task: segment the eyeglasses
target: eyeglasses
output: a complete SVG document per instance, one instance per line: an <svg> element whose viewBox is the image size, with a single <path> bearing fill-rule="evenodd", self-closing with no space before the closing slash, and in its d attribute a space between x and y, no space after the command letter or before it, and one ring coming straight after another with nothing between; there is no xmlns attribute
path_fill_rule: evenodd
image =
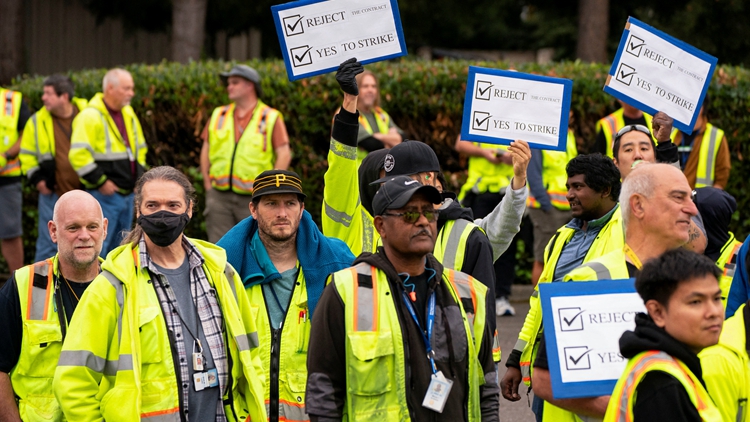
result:
<svg viewBox="0 0 750 422"><path fill-rule="evenodd" d="M645 134L649 136L650 139L652 135L650 131L646 126L635 124L637 125L628 125L619 130L616 135L615 140L619 139L625 134L632 131L637 131Z"/></svg>
<svg viewBox="0 0 750 422"><path fill-rule="evenodd" d="M402 217L405 223L409 224L413 224L417 222L422 214L426 218L428 222L436 222L440 211L436 210L427 209L422 211L409 211L402 213L385 213L381 215L387 216Z"/></svg>

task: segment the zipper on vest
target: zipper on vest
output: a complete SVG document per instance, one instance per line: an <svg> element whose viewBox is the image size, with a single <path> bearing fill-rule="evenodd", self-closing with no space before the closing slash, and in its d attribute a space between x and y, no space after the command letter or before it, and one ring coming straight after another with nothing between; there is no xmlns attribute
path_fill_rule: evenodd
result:
<svg viewBox="0 0 750 422"><path fill-rule="evenodd" d="M234 145L232 156L230 162L229 176L228 178L229 186L228 191L231 192L233 187L233 169L236 152L239 142L238 140Z"/></svg>
<svg viewBox="0 0 750 422"><path fill-rule="evenodd" d="M282 334L284 323L294 296L295 289L297 285L296 277L293 285L289 300L286 308L286 312L281 321L278 328L271 327L272 339L270 353L269 405L268 418L269 422L278 422L279 418L279 386L280 364L280 350ZM269 309L267 303L265 306L270 327L271 324L271 318ZM265 289L262 289L264 301L266 301ZM300 275L297 272L297 277Z"/></svg>

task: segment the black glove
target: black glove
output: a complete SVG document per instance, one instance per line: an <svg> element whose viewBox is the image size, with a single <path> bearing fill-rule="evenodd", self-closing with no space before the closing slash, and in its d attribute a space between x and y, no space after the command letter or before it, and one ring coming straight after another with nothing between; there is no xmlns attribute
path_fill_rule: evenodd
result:
<svg viewBox="0 0 750 422"><path fill-rule="evenodd" d="M336 74L336 79L343 91L348 94L357 96L359 92L355 76L364 71L363 66L355 58L351 58L340 64Z"/></svg>

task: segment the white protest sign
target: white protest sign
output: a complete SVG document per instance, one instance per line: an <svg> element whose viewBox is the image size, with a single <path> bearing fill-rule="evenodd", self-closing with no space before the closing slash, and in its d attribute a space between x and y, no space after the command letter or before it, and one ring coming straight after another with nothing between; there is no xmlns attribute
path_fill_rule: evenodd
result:
<svg viewBox="0 0 750 422"><path fill-rule="evenodd" d="M628 361L619 354L619 339L625 331L635 329L634 317L637 313L646 311L643 301L635 291L633 280L612 281L607 280L592 282L562 282L539 285L542 300L545 337L554 398L588 397L611 394Z"/></svg>
<svg viewBox="0 0 750 422"><path fill-rule="evenodd" d="M652 114L662 110L674 119L674 126L688 134L692 131L718 59L630 17L625 27L619 47L605 84L605 91L635 107Z"/></svg>
<svg viewBox="0 0 750 422"><path fill-rule="evenodd" d="M397 0L302 0L271 7L289 78L293 80L329 72L336 69L340 63L355 56L361 63L369 63L407 54L398 8Z"/></svg>
<svg viewBox="0 0 750 422"><path fill-rule="evenodd" d="M463 140L495 144L506 144L518 139L527 141L532 148L564 151L566 146L568 121L573 82L571 80L534 75L517 72L470 66L466 91L461 136Z"/></svg>

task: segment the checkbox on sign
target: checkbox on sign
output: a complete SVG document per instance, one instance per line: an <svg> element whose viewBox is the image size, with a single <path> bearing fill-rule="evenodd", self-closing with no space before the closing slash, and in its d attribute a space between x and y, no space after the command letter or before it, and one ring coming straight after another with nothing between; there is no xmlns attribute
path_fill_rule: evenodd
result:
<svg viewBox="0 0 750 422"><path fill-rule="evenodd" d="M560 322L561 331L582 331L584 327L583 326L583 314L586 310L583 310L579 307L572 307L570 308L562 308L558 309L558 313Z"/></svg>
<svg viewBox="0 0 750 422"><path fill-rule="evenodd" d="M489 131L489 123L491 116L491 114L487 112L475 111L473 115L472 124L472 129L480 131Z"/></svg>
<svg viewBox="0 0 750 422"><path fill-rule="evenodd" d="M624 63L621 63L619 68L616 74L616 79L620 82L628 86L632 83L633 76L637 73L634 68Z"/></svg>
<svg viewBox="0 0 750 422"><path fill-rule="evenodd" d="M589 354L593 349L590 349L586 346L577 346L573 347L565 347L564 351L566 370L584 370L591 369Z"/></svg>
<svg viewBox="0 0 750 422"><path fill-rule="evenodd" d="M475 99L489 101L490 99L491 90L492 86L493 86L491 82L487 81L478 80L477 82L475 95Z"/></svg>
<svg viewBox="0 0 750 422"><path fill-rule="evenodd" d="M312 48L307 45L297 47L290 49L291 60L294 67L299 67L312 64L312 59L311 50Z"/></svg>
<svg viewBox="0 0 750 422"><path fill-rule="evenodd" d="M630 54L636 57L639 57L642 49L645 44L644 40L638 37L631 34L630 38L627 43L626 47L626 51Z"/></svg>
<svg viewBox="0 0 750 422"><path fill-rule="evenodd" d="M283 18L283 23L285 32L287 37L302 34L304 34L304 27L302 21L303 16L299 15L294 15Z"/></svg>

